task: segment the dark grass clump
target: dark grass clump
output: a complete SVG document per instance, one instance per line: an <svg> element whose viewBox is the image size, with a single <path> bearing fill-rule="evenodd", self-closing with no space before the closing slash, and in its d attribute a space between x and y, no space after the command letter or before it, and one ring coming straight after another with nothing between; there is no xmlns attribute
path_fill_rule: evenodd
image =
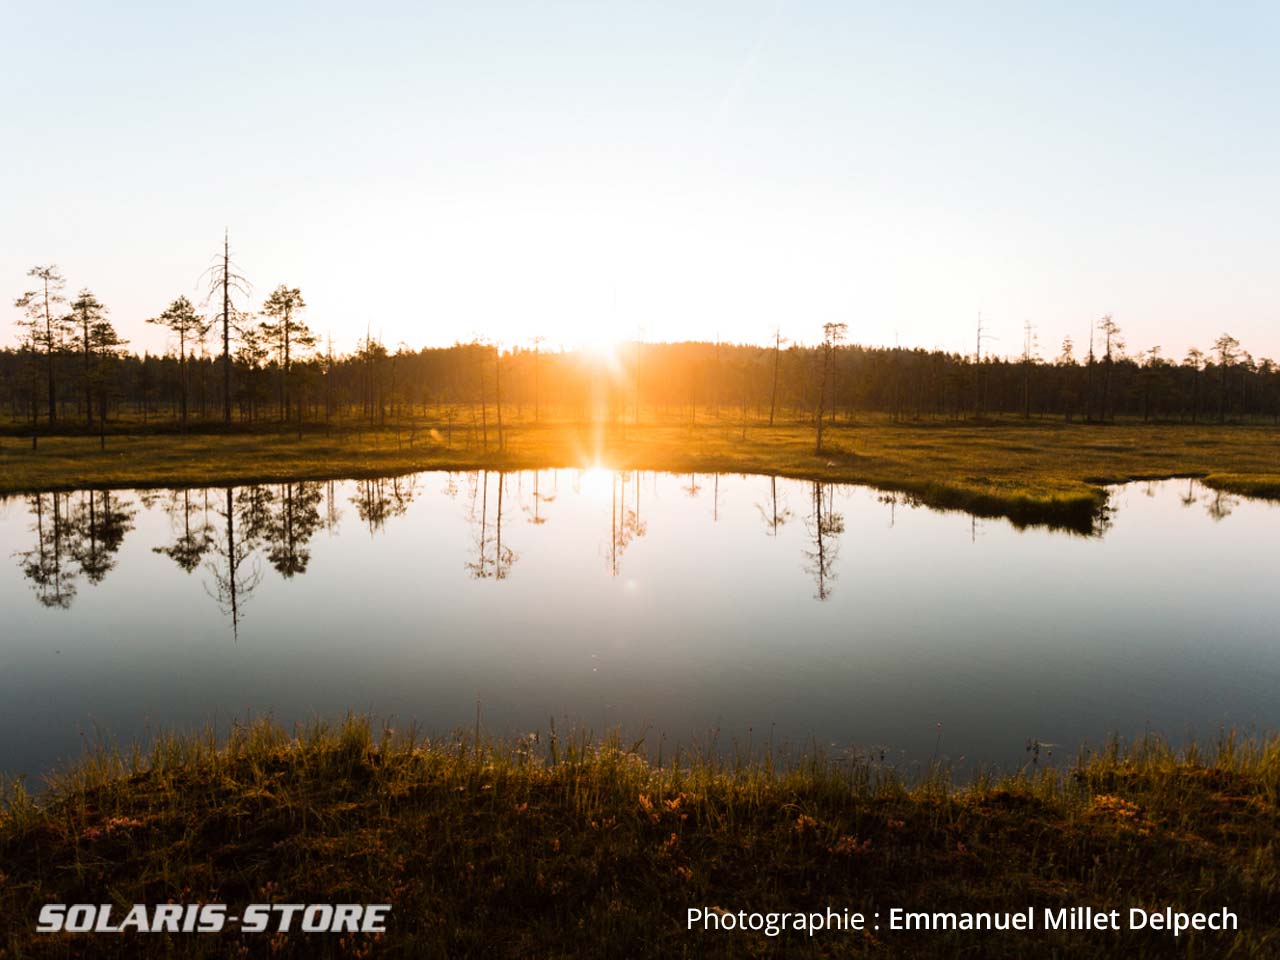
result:
<svg viewBox="0 0 1280 960"><path fill-rule="evenodd" d="M1035 769L958 786L939 768L909 780L871 759L725 760L685 753L659 764L617 742L549 737L506 745L464 737L430 743L356 719L289 732L267 722L236 729L224 745L210 736L162 739L145 756L100 752L53 780L38 798L10 785L0 820L0 957L152 956L657 957L701 956L1010 957L1280 956L1279 740L1222 739L1210 749L1175 750L1158 738L1081 755L1070 770ZM1081 933L828 933L815 937L686 931L686 910L693 906L730 910L1006 910L1079 905L1236 911L1241 929L1223 934ZM38 907L47 902L161 903L178 902L391 902L394 907L387 935L36 936Z"/></svg>

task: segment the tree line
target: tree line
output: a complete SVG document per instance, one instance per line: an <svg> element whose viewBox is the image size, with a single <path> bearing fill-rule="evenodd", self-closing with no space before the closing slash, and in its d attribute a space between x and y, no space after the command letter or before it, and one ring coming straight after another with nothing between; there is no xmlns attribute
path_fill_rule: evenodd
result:
<svg viewBox="0 0 1280 960"><path fill-rule="evenodd" d="M264 578L263 560L285 581L302 576L311 568L311 542L319 532L338 530L348 504L371 536L381 533L392 519L404 516L424 491L422 475L349 481L308 481L209 488L153 489L124 493L107 490L53 491L25 496L30 541L16 545L14 557L41 607L71 608L81 584L99 585L116 566L125 537L135 529L139 507L163 512L169 518L169 535L150 551L171 560L184 575L201 574L205 589L237 632L247 605ZM558 470L512 472L481 470L444 474L443 496L463 502L471 536L460 568L473 580L507 580L521 556L512 545L526 525L543 527L561 496ZM801 521L803 568L812 579L815 600L828 601L837 582L841 540L846 529L839 484L793 480L788 489L802 501L793 505L772 476L753 504L764 535L774 539ZM639 471L610 471L609 543L603 557L608 575L620 576L626 551L648 534L647 505L642 508L642 475ZM1179 500L1184 509L1200 505L1215 522L1231 514L1239 500L1221 491L1206 490L1191 479ZM712 523L721 520L721 476L692 474L680 481L679 491L690 498L709 497ZM909 495L885 491L876 500L888 509L892 527L898 506L919 503ZM1105 519L1090 532L1099 534L1110 522Z"/></svg>
<svg viewBox="0 0 1280 960"><path fill-rule="evenodd" d="M306 322L306 300L299 288L280 283L252 310L248 286L224 248L208 274L208 296L202 307L179 295L146 321L168 331L165 353L131 352L112 324L108 308L87 288L70 297L56 265L32 267L27 288L15 298L20 344L0 351L0 404L12 432L29 429L34 443L41 432L98 429L104 438L108 421L181 429L279 422L298 426L354 422L381 425L428 418L452 441L455 429L487 448L504 444L504 421L568 418L633 422L653 418L755 423L804 422L813 425L820 450L823 426L874 412L896 420L977 419L995 415L1105 423L1118 417L1167 422L1280 421L1280 370L1270 358L1256 359L1227 333L1175 360L1157 346L1130 353L1117 320L1105 315L1094 325L1085 349L1066 337L1052 357L1041 356L1029 325L1020 357L984 355L981 321L973 353L850 344L847 324L825 323L814 346L787 342L780 327L768 346L716 342L622 343L610 355L542 349L543 337L510 346L477 340L436 349L386 344L368 330L351 353L337 353Z"/></svg>

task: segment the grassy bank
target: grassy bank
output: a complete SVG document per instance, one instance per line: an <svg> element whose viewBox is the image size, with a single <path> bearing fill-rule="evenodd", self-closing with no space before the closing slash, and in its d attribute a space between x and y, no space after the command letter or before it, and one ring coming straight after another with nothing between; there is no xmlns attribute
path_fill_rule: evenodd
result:
<svg viewBox="0 0 1280 960"><path fill-rule="evenodd" d="M222 746L207 738L162 740L147 757L98 756L57 779L39 801L12 789L0 822L0 956L138 955L138 936L33 935L34 918L44 902L392 902L392 923L384 937L152 936L146 943L155 954L234 956L243 948L276 956L669 956L702 955L959 956L1168 956L1263 956L1280 951L1279 742L1222 741L1211 749L1175 752L1158 740L1084 756L1061 773L1041 769L955 788L940 771L909 781L871 761L839 762L812 756L790 765L683 757L657 764L619 746L550 739L513 745L476 744L469 737L430 744L376 731L354 719L338 729L318 727L290 735L266 723L238 731ZM684 925L687 908L795 910L1007 910L1080 905L1236 911L1239 931L1170 936L1151 932L996 934L868 931L817 936L689 932Z"/></svg>
<svg viewBox="0 0 1280 960"><path fill-rule="evenodd" d="M893 423L879 418L828 429L825 453L816 455L809 425L749 423L746 430L731 421L661 422L607 426L568 421L533 424L528 419L506 423L503 450L496 449L496 430L490 425L487 450L474 433L427 420L385 428L221 433L120 433L109 435L102 451L97 437L55 436L42 438L36 451L19 435L0 441L0 493L57 488L201 485L377 475L427 469L570 467L601 464L620 469L655 469L676 472L751 472L864 484L908 493L931 505L1009 518L1018 523L1049 523L1087 530L1107 498L1101 484L1131 479L1196 476L1223 490L1253 496L1280 497L1280 429L1264 426L1113 424L1104 426L1043 421Z"/></svg>

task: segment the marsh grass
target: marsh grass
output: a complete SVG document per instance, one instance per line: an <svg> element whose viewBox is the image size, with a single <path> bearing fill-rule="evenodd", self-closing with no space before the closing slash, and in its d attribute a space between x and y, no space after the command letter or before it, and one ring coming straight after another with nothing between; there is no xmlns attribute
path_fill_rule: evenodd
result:
<svg viewBox="0 0 1280 960"><path fill-rule="evenodd" d="M1157 737L1083 753L1063 770L1032 764L1012 775L980 774L962 786L936 764L908 776L870 757L668 752L662 761L618 740L551 734L510 743L464 735L432 742L354 717L339 725L314 724L289 732L268 721L236 727L223 743L211 735L162 737L146 752L100 749L54 777L37 797L9 783L0 824L0 956L167 955L589 957L804 955L859 956L1166 956L1176 945L1164 935L1147 933L1018 935L847 933L814 937L686 932L684 911L691 906L754 910L849 909L1006 910L1046 906L1232 908L1241 918L1238 933L1184 936L1176 946L1180 956L1270 956L1280 949L1277 803L1280 799L1280 741L1224 737L1207 747L1176 749ZM384 937L139 937L34 936L34 918L43 902L159 903L168 901L391 902L393 923Z"/></svg>
<svg viewBox="0 0 1280 960"><path fill-rule="evenodd" d="M739 472L861 484L906 493L933 507L1091 532L1108 500L1104 484L1129 480L1195 476L1220 489L1251 496L1280 497L1280 429L1264 425L1065 424L1058 421L894 422L878 417L841 422L827 431L824 453L814 454L812 429L805 423L750 424L744 437L739 423L703 419L692 425L674 418L658 418L640 423L591 423L565 419L536 423L509 414L502 451L459 429L447 436L438 420L417 420L379 429L313 425L303 432L262 427L250 431L190 433L118 432L99 450L97 437L45 436L35 452L21 436L0 437L0 494L55 489L213 485L380 476L419 470L570 468L594 466L676 472Z"/></svg>

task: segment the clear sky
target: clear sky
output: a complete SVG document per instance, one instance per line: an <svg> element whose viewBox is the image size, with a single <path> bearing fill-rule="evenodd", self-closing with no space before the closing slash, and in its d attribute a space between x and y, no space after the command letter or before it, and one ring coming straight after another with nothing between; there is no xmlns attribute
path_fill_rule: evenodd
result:
<svg viewBox="0 0 1280 960"><path fill-rule="evenodd" d="M1054 355L1065 333L1084 343L1091 321L1112 312L1133 351L1158 344L1175 357L1229 330L1256 356L1280 357L1280 122L1280 3L1122 3L646 2L406 3L0 3L5 53L0 59L0 294L11 304L33 263L59 263L71 288L93 288L137 348L163 349L163 333L142 323L180 293L195 298L198 278L230 227L234 256L262 299L279 282L302 288L312 326L347 350L368 325L390 344L444 344L481 334L511 345L539 335L566 345L617 338L765 340L776 324L792 339L812 342L825 321L846 321L855 341L971 350L978 311L989 317L995 353L1020 352L1024 321L1037 325L1043 355ZM17 340L5 322L0 344Z"/></svg>

